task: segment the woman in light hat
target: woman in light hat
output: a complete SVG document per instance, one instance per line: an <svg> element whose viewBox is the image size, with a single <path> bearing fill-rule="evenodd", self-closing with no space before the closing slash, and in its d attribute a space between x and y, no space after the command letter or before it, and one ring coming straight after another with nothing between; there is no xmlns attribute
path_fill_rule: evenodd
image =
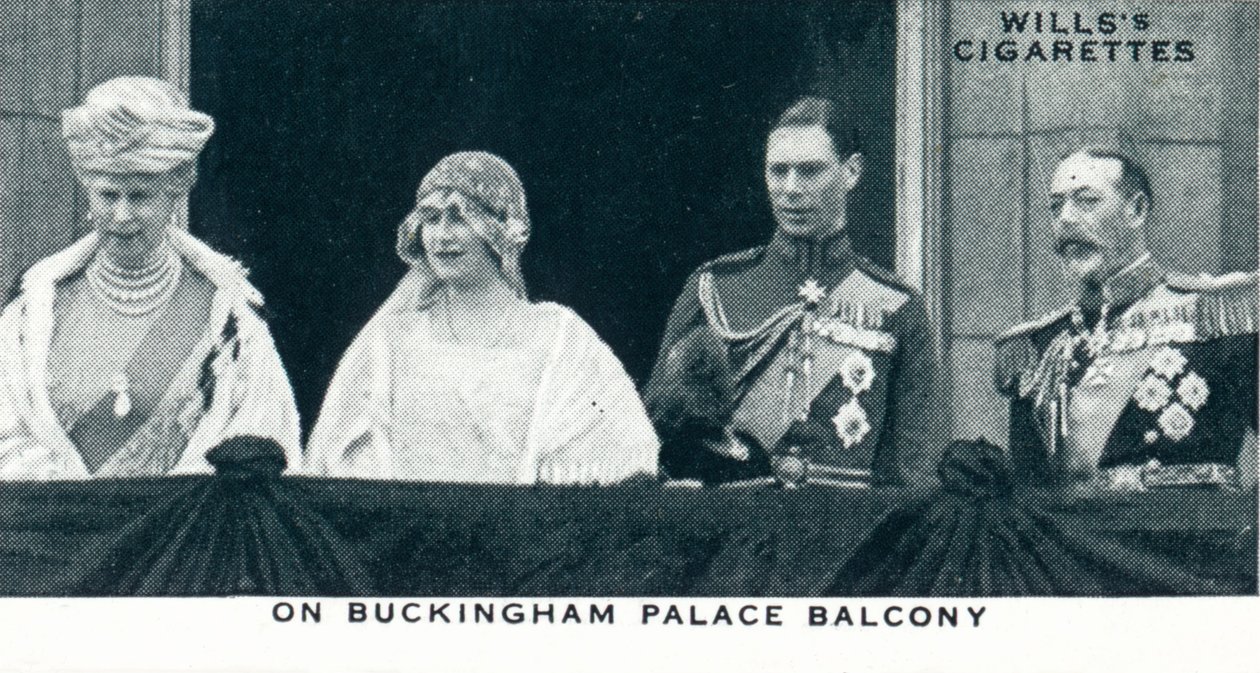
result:
<svg viewBox="0 0 1260 673"><path fill-rule="evenodd" d="M416 206L399 228L398 253L412 268L348 349L331 384L308 446L309 472L331 476L475 483L613 483L637 474L655 474L658 443L634 387L617 358L584 321L568 308L552 303L528 301L519 259L531 232L523 187L514 170L498 156L480 152L460 152L442 159L419 184Z"/></svg>
<svg viewBox="0 0 1260 673"><path fill-rule="evenodd" d="M35 264L22 278L20 294L0 315L0 479L74 479L210 472L205 452L230 436L253 435L279 443L293 467L300 461L299 427L292 391L266 326L254 309L263 301L235 261L216 252L175 225L178 207L197 178L196 158L215 127L210 116L189 109L186 97L171 84L151 78L121 77L92 88L81 106L62 112L62 130L75 172L87 195L92 232L69 247Z"/></svg>

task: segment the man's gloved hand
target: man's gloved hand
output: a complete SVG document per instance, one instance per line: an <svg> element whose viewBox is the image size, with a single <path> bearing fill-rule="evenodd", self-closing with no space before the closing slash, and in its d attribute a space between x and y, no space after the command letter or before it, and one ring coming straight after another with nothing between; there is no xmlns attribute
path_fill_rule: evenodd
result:
<svg viewBox="0 0 1260 673"><path fill-rule="evenodd" d="M733 431L728 425L721 429L720 437L704 439L704 445L709 451L728 458L741 461L748 461L753 458L766 455L755 438L745 433Z"/></svg>
<svg viewBox="0 0 1260 673"><path fill-rule="evenodd" d="M782 454L787 452L790 447L797 447L801 456L806 457L817 455L828 445L835 441L835 429L830 423L813 419L798 419L791 424L776 448L776 453Z"/></svg>

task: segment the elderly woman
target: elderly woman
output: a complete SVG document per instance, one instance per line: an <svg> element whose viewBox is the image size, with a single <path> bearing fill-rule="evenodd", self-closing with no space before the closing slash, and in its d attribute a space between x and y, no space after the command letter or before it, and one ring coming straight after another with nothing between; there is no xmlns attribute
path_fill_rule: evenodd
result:
<svg viewBox="0 0 1260 673"><path fill-rule="evenodd" d="M89 91L81 107L64 111L61 124L77 178L86 192L92 232L71 246L35 264L22 278L20 294L0 315L0 479L72 479L210 472L205 453L225 438L247 435L273 440L284 449L291 466L300 461L299 429L292 392L267 328L255 310L262 300L237 263L174 226L178 207L196 179L196 158L214 128L211 117L189 109L185 96L166 81L126 76L102 84Z"/></svg>
<svg viewBox="0 0 1260 673"><path fill-rule="evenodd" d="M527 300L519 259L531 231L522 184L513 169L499 157L481 152L462 152L443 158L420 183L415 208L399 227L398 252L412 269L347 351L332 382L307 450L312 473L335 476L473 483L612 483L637 474L655 474L658 443L633 385L616 357L584 321L562 305Z"/></svg>

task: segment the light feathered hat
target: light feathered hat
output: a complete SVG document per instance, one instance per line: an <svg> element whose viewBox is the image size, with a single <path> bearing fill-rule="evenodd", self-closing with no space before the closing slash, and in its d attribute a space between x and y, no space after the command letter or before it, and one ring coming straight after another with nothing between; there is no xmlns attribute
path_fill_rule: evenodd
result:
<svg viewBox="0 0 1260 673"><path fill-rule="evenodd" d="M523 185L515 170L499 156L482 151L469 151L451 154L440 160L421 182L417 191L417 203L436 192L452 189L493 216L488 222L481 218L470 218L470 225L498 257L504 276L510 285L522 296L527 295L520 265L520 257L530 236L531 226ZM419 219L414 211L399 227L398 252L402 259L413 266L425 264L419 244Z"/></svg>
<svg viewBox="0 0 1260 673"><path fill-rule="evenodd" d="M211 116L190 109L187 97L176 87L162 80L144 77L119 77L98 85L88 92L82 105L62 111L62 134L66 141L74 168L80 173L163 173L195 159L215 129Z"/></svg>

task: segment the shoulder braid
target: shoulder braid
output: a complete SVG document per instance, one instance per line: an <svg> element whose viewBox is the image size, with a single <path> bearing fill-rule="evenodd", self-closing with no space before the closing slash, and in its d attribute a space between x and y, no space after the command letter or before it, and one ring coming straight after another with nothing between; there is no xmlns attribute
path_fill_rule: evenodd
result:
<svg viewBox="0 0 1260 673"><path fill-rule="evenodd" d="M728 267L738 267L758 261L767 247L762 245L720 256L703 264L698 271L704 272L723 271L731 271L736 270Z"/></svg>
<svg viewBox="0 0 1260 673"><path fill-rule="evenodd" d="M994 385L998 392L1010 396L1015 395L1019 389L1020 379L1039 365L1041 354L1032 338L1036 333L1054 324L1068 315L1070 308L1065 307L1033 320L1018 324L998 335L995 339Z"/></svg>
<svg viewBox="0 0 1260 673"><path fill-rule="evenodd" d="M1232 336L1256 334L1260 321L1260 286L1256 272L1241 272L1214 277L1210 276L1194 278L1190 281L1181 278L1169 280L1169 286L1175 290L1198 293L1196 312L1196 337L1204 340Z"/></svg>

